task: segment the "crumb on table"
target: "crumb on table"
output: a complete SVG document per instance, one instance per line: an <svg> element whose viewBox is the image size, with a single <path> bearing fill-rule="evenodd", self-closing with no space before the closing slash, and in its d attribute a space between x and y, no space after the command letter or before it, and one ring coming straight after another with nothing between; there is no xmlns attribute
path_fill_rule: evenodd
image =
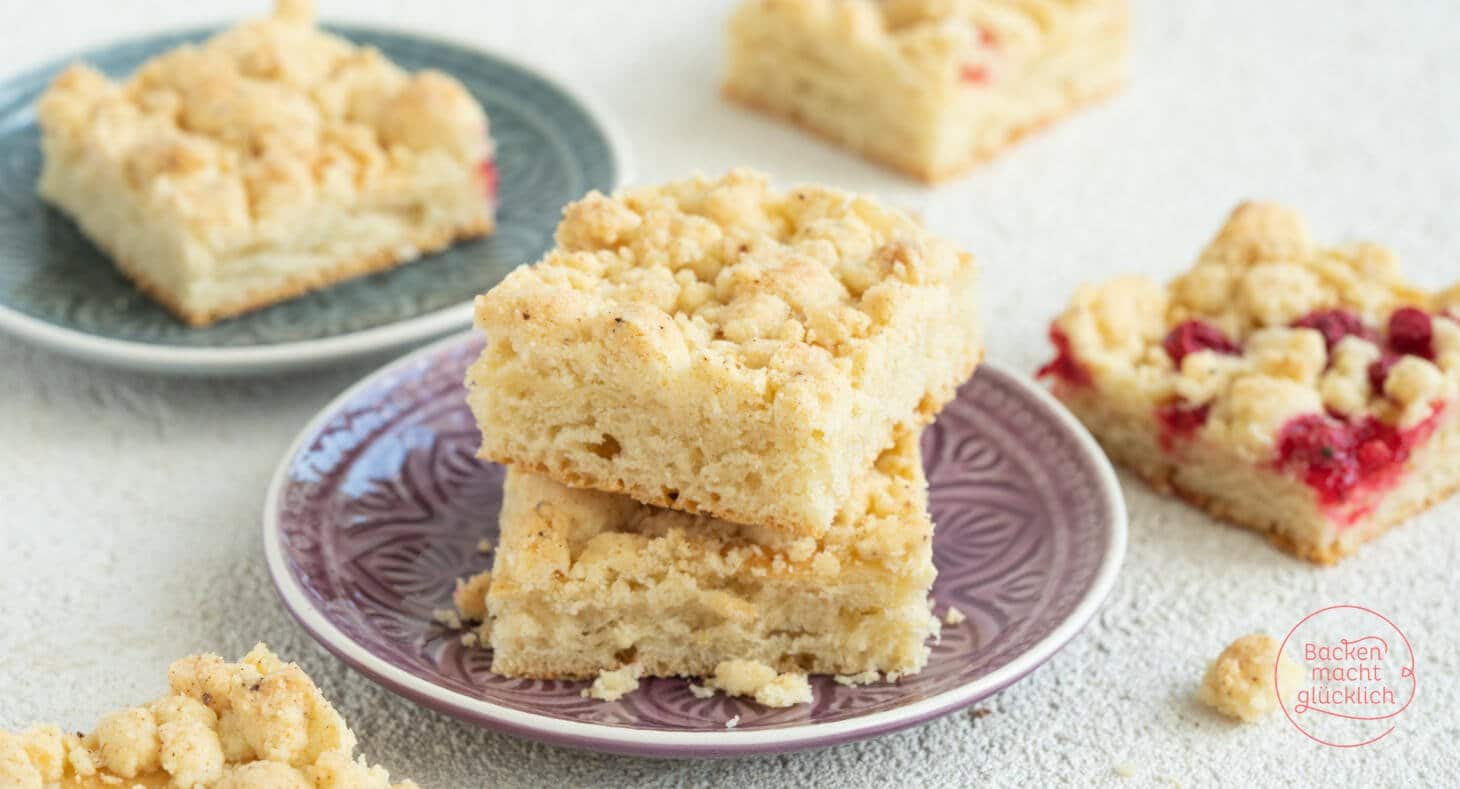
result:
<svg viewBox="0 0 1460 789"><path fill-rule="evenodd" d="M1299 667L1284 655L1279 655L1279 641L1265 634L1256 633L1241 637L1228 645L1206 671L1197 697L1200 701L1226 716L1246 722L1256 721L1279 708L1278 689L1274 666L1282 675L1282 684L1285 692L1292 692L1299 679Z"/></svg>

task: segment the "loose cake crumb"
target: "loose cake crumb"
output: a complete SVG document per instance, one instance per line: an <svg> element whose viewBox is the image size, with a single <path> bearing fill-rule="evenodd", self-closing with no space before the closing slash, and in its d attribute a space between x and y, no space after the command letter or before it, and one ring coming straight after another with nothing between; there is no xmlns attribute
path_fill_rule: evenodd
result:
<svg viewBox="0 0 1460 789"><path fill-rule="evenodd" d="M461 635L460 642L463 646L470 647L475 647L479 645L479 637L476 631L469 631Z"/></svg>
<svg viewBox="0 0 1460 789"><path fill-rule="evenodd" d="M943 622L948 625L956 625L961 624L967 621L967 617L961 610L954 606L950 605L947 609L944 615Z"/></svg>
<svg viewBox="0 0 1460 789"><path fill-rule="evenodd" d="M443 608L433 610L432 615L432 619L438 623L450 629L461 629L463 625L461 618L455 610Z"/></svg>
<svg viewBox="0 0 1460 789"><path fill-rule="evenodd" d="M491 541L483 537L477 544L477 550L479 554L485 555L490 553L494 547Z"/></svg>
<svg viewBox="0 0 1460 789"><path fill-rule="evenodd" d="M453 602L460 620L471 621L484 621L487 617L486 597L491 583L491 573L483 571L464 580L458 579L453 595Z"/></svg>
<svg viewBox="0 0 1460 789"><path fill-rule="evenodd" d="M845 686L856 686L873 684L881 680L881 675L875 670L869 670L867 671L853 675L835 675L833 679L837 684Z"/></svg>
<svg viewBox="0 0 1460 789"><path fill-rule="evenodd" d="M733 729L737 727L741 719L739 715L737 715L726 721L725 726L726 729Z"/></svg>
<svg viewBox="0 0 1460 789"><path fill-rule="evenodd" d="M638 689L642 668L639 664L632 663L613 670L600 672L591 687L582 691L582 696L608 702L613 702Z"/></svg>
<svg viewBox="0 0 1460 789"><path fill-rule="evenodd" d="M787 673L779 675L771 682L757 690L754 696L757 702L770 707L788 707L798 704L809 703L814 699L806 673Z"/></svg>
<svg viewBox="0 0 1460 789"><path fill-rule="evenodd" d="M1279 655L1279 641L1265 634L1249 634L1231 643L1207 669L1197 699L1225 715L1246 722L1254 722L1278 708L1279 702L1275 680L1274 663L1282 676L1281 686L1290 693L1300 680L1300 667L1284 655Z"/></svg>
<svg viewBox="0 0 1460 789"><path fill-rule="evenodd" d="M717 690L733 696L752 697L756 702L769 707L787 707L813 701L813 694L806 674L797 672L777 673L773 667L758 661L738 660L721 661L716 667L714 676L706 680L703 687L690 684L691 692L698 698L707 698Z"/></svg>

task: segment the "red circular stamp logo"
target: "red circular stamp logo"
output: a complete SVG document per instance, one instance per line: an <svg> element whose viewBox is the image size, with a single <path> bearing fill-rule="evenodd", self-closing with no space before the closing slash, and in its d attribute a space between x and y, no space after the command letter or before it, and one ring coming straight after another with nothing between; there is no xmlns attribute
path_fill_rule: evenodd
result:
<svg viewBox="0 0 1460 789"><path fill-rule="evenodd" d="M1274 669L1277 694L1287 719L1308 738L1331 747L1352 748L1371 744L1394 732L1398 718L1413 704L1417 691L1415 654L1406 636L1391 619L1365 606L1342 604L1319 609L1300 620L1286 635L1278 653L1297 666L1284 668L1281 658Z"/></svg>

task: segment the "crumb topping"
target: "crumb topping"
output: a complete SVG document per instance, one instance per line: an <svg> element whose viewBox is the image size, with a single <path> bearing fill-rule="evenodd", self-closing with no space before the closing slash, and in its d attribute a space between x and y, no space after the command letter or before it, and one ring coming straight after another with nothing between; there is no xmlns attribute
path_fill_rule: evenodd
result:
<svg viewBox="0 0 1460 789"><path fill-rule="evenodd" d="M1454 311L1455 291L1433 295L1406 283L1392 254L1370 243L1330 248L1315 244L1298 214L1276 205L1249 203L1238 207L1192 268L1165 288L1143 277L1129 277L1079 289L1072 305L1051 327L1060 357L1041 373L1069 387L1096 386L1106 398L1140 410L1164 412L1175 437L1197 436L1224 443L1256 461L1272 458L1286 426L1311 415L1352 426L1371 420L1401 431L1418 429L1460 391L1460 321Z"/></svg>
<svg viewBox="0 0 1460 789"><path fill-rule="evenodd" d="M594 192L567 207L557 231L557 247L537 264L520 267L476 303L481 325L536 320L560 334L564 342L605 334L630 348L642 348L674 369L688 363L692 355L728 366L795 376L856 375L860 353L869 341L884 332L920 293L938 289L970 270L974 260L949 242L930 235L904 213L883 208L869 199L821 187L800 187L784 193L773 192L764 176L739 169L715 180L697 178L655 187L626 189L609 196Z"/></svg>
<svg viewBox="0 0 1460 789"><path fill-rule="evenodd" d="M281 0L273 17L240 24L198 45L187 44L145 62L127 81L116 84L91 66L75 64L58 77L38 102L38 116L50 156L69 150L92 150L121 167L137 199L173 216L198 238L220 245L269 228L271 220L296 214L301 207L320 202L352 202L376 189L388 190L393 182L444 168L476 167L493 156L484 111L459 82L437 71L404 72L372 48L358 46L314 28L309 2Z"/></svg>
<svg viewBox="0 0 1460 789"><path fill-rule="evenodd" d="M1247 722L1253 722L1279 708L1278 689L1280 684L1284 693L1290 693L1301 679L1301 668L1284 655L1279 655L1279 641L1265 634L1249 634L1231 643L1207 669L1198 693L1198 700L1227 716ZM1277 671L1282 673L1281 684L1276 677Z"/></svg>
<svg viewBox="0 0 1460 789"><path fill-rule="evenodd" d="M752 0L744 4L731 26L740 27L771 23L778 27L814 31L818 37L861 52L876 53L905 72L920 75L922 83L939 82L949 85L983 85L998 79L1010 65L1033 59L1061 45L1069 37L1073 16L1117 9L1121 4L1110 0Z"/></svg>
<svg viewBox="0 0 1460 789"><path fill-rule="evenodd" d="M284 663L260 643L238 663L228 663L216 655L200 655L179 660L168 670L170 693L149 704L116 712L104 717L89 734L63 732L56 726L42 725L20 733L0 732L0 785L38 788L65 780L89 779L122 785L129 780L163 781L174 787L230 787L237 789L300 787L347 789L391 789L388 773L352 754L357 740L344 721L297 665ZM395 789L415 789L415 783L405 781L393 785Z"/></svg>

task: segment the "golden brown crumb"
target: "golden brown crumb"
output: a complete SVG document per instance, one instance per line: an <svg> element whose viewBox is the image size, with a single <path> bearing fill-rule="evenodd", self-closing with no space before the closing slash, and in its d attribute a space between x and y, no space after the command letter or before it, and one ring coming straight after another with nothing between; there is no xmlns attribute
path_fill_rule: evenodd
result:
<svg viewBox="0 0 1460 789"><path fill-rule="evenodd" d="M705 681L706 688L723 691L729 695L753 697L760 704L770 707L787 707L813 701L813 695L806 674L794 672L778 673L773 667L755 661L741 660L722 661L716 668L714 676Z"/></svg>
<svg viewBox="0 0 1460 789"><path fill-rule="evenodd" d="M582 691L582 696L609 702L613 702L638 689L642 668L636 664L629 664L618 669L602 671L589 688Z"/></svg>
<svg viewBox="0 0 1460 789"><path fill-rule="evenodd" d="M1286 693L1295 689L1300 677L1300 668L1284 655L1278 655L1279 643L1273 637L1263 634L1251 634L1233 641L1206 670L1197 699L1225 715L1247 722L1253 722L1279 708L1274 664L1282 675L1281 685Z"/></svg>
<svg viewBox="0 0 1460 789"><path fill-rule="evenodd" d="M456 612L461 620L477 622L485 621L487 617L487 595L491 585L491 572L481 572L465 580L458 580L453 596Z"/></svg>

